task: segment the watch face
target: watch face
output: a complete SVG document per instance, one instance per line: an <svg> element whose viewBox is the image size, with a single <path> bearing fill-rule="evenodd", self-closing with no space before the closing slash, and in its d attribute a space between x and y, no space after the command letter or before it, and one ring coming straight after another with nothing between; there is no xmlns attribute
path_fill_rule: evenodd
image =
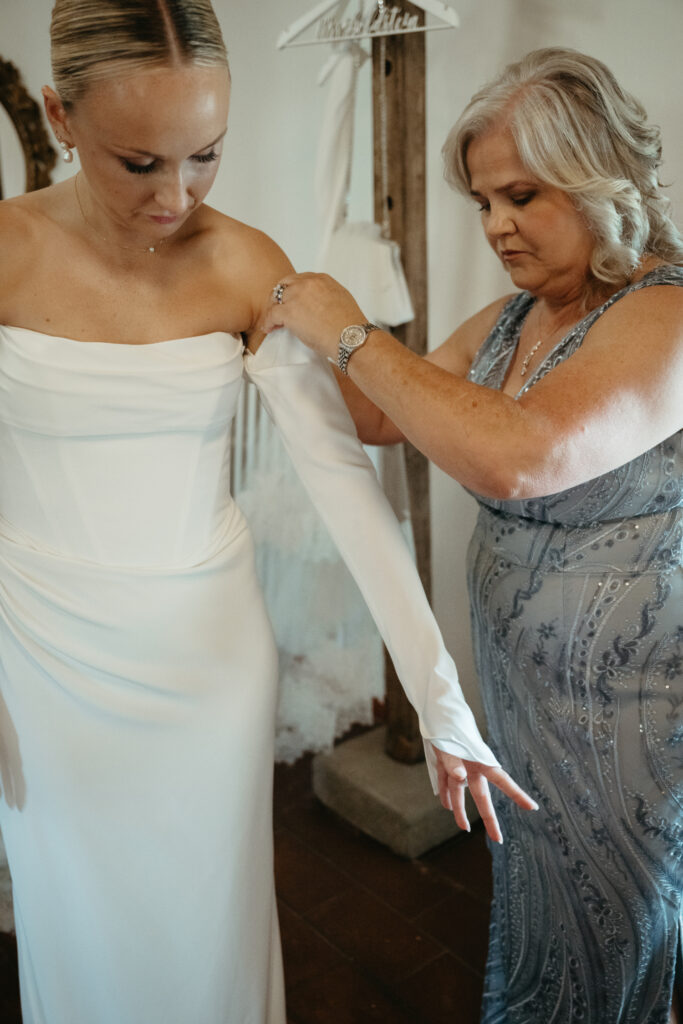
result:
<svg viewBox="0 0 683 1024"><path fill-rule="evenodd" d="M343 329L340 336L340 339L343 345L348 348L355 348L362 344L367 336L367 332L364 327L357 325L352 325Z"/></svg>

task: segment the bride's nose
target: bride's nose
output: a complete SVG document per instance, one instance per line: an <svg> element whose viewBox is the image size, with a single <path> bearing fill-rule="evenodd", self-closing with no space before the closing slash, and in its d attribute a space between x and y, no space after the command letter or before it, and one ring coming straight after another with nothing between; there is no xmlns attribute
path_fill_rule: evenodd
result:
<svg viewBox="0 0 683 1024"><path fill-rule="evenodd" d="M159 182L155 191L155 199L161 213L176 216L180 216L193 206L195 201L181 172L177 172L163 176Z"/></svg>

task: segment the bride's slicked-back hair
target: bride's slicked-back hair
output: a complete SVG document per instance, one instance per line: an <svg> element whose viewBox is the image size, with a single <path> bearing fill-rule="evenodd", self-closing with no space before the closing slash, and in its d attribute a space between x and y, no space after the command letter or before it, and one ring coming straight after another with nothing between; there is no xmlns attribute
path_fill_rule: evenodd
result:
<svg viewBox="0 0 683 1024"><path fill-rule="evenodd" d="M469 195L470 183L466 159L469 143L495 126L511 131L522 163L535 178L569 193L596 239L590 267L596 279L622 286L632 274L645 252L677 264L683 263L683 239L670 218L670 202L663 196L657 172L661 162L660 128L649 123L643 106L620 86L608 68L600 61L567 48L544 48L529 53L476 93L450 132L443 149L446 180L455 188Z"/></svg>
<svg viewBox="0 0 683 1024"><path fill-rule="evenodd" d="M52 66L54 85L66 107L73 105L94 81L160 66L191 64L202 66L228 66L227 53L219 24L210 0L57 0L52 11L51 36Z"/></svg>

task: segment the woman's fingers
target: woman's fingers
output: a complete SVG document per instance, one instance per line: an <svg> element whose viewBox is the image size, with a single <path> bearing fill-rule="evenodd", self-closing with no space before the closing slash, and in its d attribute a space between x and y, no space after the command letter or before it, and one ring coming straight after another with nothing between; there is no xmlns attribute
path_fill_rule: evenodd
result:
<svg viewBox="0 0 683 1024"><path fill-rule="evenodd" d="M465 803L465 791L468 787L490 839L500 843L504 842L491 797L489 783L495 785L509 798L523 809L538 810L538 804L501 768L484 765L478 762L468 761L434 748L437 758L437 773L439 788L439 793L443 806L452 811L458 826L467 831L470 830Z"/></svg>
<svg viewBox="0 0 683 1024"><path fill-rule="evenodd" d="M462 779L449 779L449 793L452 811L457 824L462 829L467 832L471 831L471 827L467 815L465 803L465 793L468 784L466 778Z"/></svg>
<svg viewBox="0 0 683 1024"><path fill-rule="evenodd" d="M439 790L439 796L443 807L447 810L452 811L452 806L448 790L449 778L444 765L441 760L437 757L437 775Z"/></svg>
<svg viewBox="0 0 683 1024"><path fill-rule="evenodd" d="M467 786L467 775L463 764L447 766L441 758L437 756L437 775L442 806L453 813L457 824L465 831L471 831L465 808L465 790Z"/></svg>
<svg viewBox="0 0 683 1024"><path fill-rule="evenodd" d="M495 785L507 796L523 809L538 810L538 805L502 768L483 766L475 762L463 761L469 773L471 771L480 773L491 783Z"/></svg>
<svg viewBox="0 0 683 1024"><path fill-rule="evenodd" d="M467 787L467 773L463 762L457 758L453 758L437 750L437 774L441 801L443 806L452 812L459 827L469 832L470 828L465 805L465 791Z"/></svg>
<svg viewBox="0 0 683 1024"><path fill-rule="evenodd" d="M263 315L258 325L258 329L264 333L267 334L274 330L278 329L284 326L284 316L278 313L278 307L269 307Z"/></svg>
<svg viewBox="0 0 683 1024"><path fill-rule="evenodd" d="M335 356L340 332L344 327L354 323L363 323L366 319L351 294L329 275L309 272L284 276L275 284L269 295L259 322L259 328L266 333L283 326L289 328L306 343L324 354Z"/></svg>
<svg viewBox="0 0 683 1024"><path fill-rule="evenodd" d="M503 843L503 838L495 811L492 803L487 777L481 773L474 773L470 779L468 775L470 791L474 800L487 833L492 840L499 843Z"/></svg>

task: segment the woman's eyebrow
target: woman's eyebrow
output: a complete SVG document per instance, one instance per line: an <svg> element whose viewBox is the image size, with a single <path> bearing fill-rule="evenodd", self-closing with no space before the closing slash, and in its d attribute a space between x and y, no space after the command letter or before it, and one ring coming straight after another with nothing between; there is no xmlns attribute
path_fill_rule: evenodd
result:
<svg viewBox="0 0 683 1024"><path fill-rule="evenodd" d="M133 147L124 146L120 146L120 148L137 155L149 157L158 160L164 158L151 152ZM200 152L203 150L215 145L223 139L227 131L227 127L211 142L198 148L195 152Z"/></svg>
<svg viewBox="0 0 683 1024"><path fill-rule="evenodd" d="M519 179L494 189L492 191L499 194L511 191L517 188L528 188L537 187L537 183L532 182L528 180ZM482 194L474 189L470 189L470 195L474 198L481 198Z"/></svg>

